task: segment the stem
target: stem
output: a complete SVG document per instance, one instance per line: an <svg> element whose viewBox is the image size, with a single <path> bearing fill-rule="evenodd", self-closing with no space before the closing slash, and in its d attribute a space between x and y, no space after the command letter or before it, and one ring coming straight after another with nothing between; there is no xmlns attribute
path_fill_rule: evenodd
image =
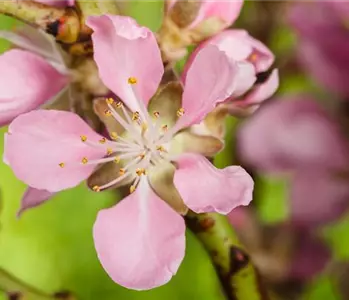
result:
<svg viewBox="0 0 349 300"><path fill-rule="evenodd" d="M261 285L260 276L239 241L234 231L227 218L227 217L214 213L197 214L193 212L189 212L186 217L187 226L194 232L208 252L216 269L223 286L227 299L232 300L268 300L269 296Z"/></svg>
<svg viewBox="0 0 349 300"><path fill-rule="evenodd" d="M10 274L4 270L0 268L0 290L1 290L8 294L9 299L33 300L55 300L59 299L64 300L74 300L69 293L64 292L53 295L48 294L38 290L24 283Z"/></svg>
<svg viewBox="0 0 349 300"><path fill-rule="evenodd" d="M44 30L55 37L57 41L65 43L72 43L77 41L81 30L80 21L76 10L70 7L62 8L52 7L38 2L25 0L8 0L0 2L0 13L13 17L32 26L43 29Z"/></svg>

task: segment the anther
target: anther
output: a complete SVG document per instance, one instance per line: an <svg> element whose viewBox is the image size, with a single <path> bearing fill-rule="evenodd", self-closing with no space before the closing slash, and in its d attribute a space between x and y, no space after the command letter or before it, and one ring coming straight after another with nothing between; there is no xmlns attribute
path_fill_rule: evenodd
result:
<svg viewBox="0 0 349 300"><path fill-rule="evenodd" d="M110 148L107 148L107 155L110 156L113 152L114 151Z"/></svg>
<svg viewBox="0 0 349 300"><path fill-rule="evenodd" d="M133 185L131 185L130 188L130 193L133 193L135 190L137 188Z"/></svg>
<svg viewBox="0 0 349 300"><path fill-rule="evenodd" d="M96 186L93 186L92 190L95 192L100 192L101 190L99 186L95 185Z"/></svg>
<svg viewBox="0 0 349 300"><path fill-rule="evenodd" d="M258 58L258 55L255 53L254 53L250 55L249 60L252 62L256 62Z"/></svg>
<svg viewBox="0 0 349 300"><path fill-rule="evenodd" d="M156 149L161 152L167 152L165 148L162 146L157 146Z"/></svg>
<svg viewBox="0 0 349 300"><path fill-rule="evenodd" d="M88 163L88 159L85 157L83 157L81 162L83 163L81 164L87 164Z"/></svg>
<svg viewBox="0 0 349 300"><path fill-rule="evenodd" d="M87 140L87 136L83 135L79 136L81 137L81 141L84 142L88 141Z"/></svg>
<svg viewBox="0 0 349 300"><path fill-rule="evenodd" d="M145 157L145 153L141 153L139 156L139 158L144 159Z"/></svg>
<svg viewBox="0 0 349 300"><path fill-rule="evenodd" d="M113 140L117 140L118 138L118 134L116 132L112 132L111 131L110 136Z"/></svg>
<svg viewBox="0 0 349 300"><path fill-rule="evenodd" d="M161 114L157 111L156 111L152 114L156 117L154 118L158 118L160 115Z"/></svg>
<svg viewBox="0 0 349 300"><path fill-rule="evenodd" d="M65 163L61 162L63 163L59 163L59 165L62 169L63 168L65 167Z"/></svg>
<svg viewBox="0 0 349 300"><path fill-rule="evenodd" d="M117 108L121 108L123 106L122 102L118 101L120 102L117 102L116 106Z"/></svg>
<svg viewBox="0 0 349 300"><path fill-rule="evenodd" d="M115 156L114 160L112 160L116 163L119 163L120 161L120 157L119 156Z"/></svg>
<svg viewBox="0 0 349 300"><path fill-rule="evenodd" d="M134 84L138 83L137 82L137 78L133 77L129 77L128 79L128 83L133 85Z"/></svg>
<svg viewBox="0 0 349 300"><path fill-rule="evenodd" d="M110 116L112 116L112 114L111 110L107 109L108 110L105 110L104 114L109 117Z"/></svg>
<svg viewBox="0 0 349 300"><path fill-rule="evenodd" d="M146 172L144 168L137 168L136 170L136 174L139 176L147 174L146 173Z"/></svg>
<svg viewBox="0 0 349 300"><path fill-rule="evenodd" d="M137 112L134 112L132 116L132 120L135 121L139 120L140 115L139 112L135 111Z"/></svg>
<svg viewBox="0 0 349 300"><path fill-rule="evenodd" d="M114 102L115 101L111 98L107 98L106 101L108 104L112 105Z"/></svg>
<svg viewBox="0 0 349 300"><path fill-rule="evenodd" d="M180 117L182 117L184 115L185 111L183 108L180 108L177 112L177 116Z"/></svg>
<svg viewBox="0 0 349 300"><path fill-rule="evenodd" d="M166 124L162 126L162 130L165 131L169 130L168 129L168 124L167 126Z"/></svg>
<svg viewBox="0 0 349 300"><path fill-rule="evenodd" d="M105 140L107 139L103 137L103 138L99 140L100 145L101 144L105 144L107 140Z"/></svg>
<svg viewBox="0 0 349 300"><path fill-rule="evenodd" d="M126 170L122 168L119 170L119 175L124 175L126 172Z"/></svg>

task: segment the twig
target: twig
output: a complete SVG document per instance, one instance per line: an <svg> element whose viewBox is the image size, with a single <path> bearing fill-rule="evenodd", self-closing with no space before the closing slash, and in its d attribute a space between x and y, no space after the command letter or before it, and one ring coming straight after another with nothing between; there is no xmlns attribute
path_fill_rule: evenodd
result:
<svg viewBox="0 0 349 300"><path fill-rule="evenodd" d="M187 226L194 232L208 252L217 271L228 300L266 300L270 299L268 294L261 284L260 276L239 241L231 225L226 217L215 213L196 214L190 211L186 217Z"/></svg>

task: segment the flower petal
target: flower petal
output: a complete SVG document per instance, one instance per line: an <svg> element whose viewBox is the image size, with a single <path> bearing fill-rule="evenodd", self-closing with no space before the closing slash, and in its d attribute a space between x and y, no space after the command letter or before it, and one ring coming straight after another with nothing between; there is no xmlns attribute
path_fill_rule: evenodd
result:
<svg viewBox="0 0 349 300"><path fill-rule="evenodd" d="M102 80L108 88L122 99L124 103L128 105L130 109L134 111L139 110L139 101L143 101L147 105L150 99L155 93L159 85L164 71L160 52L154 34L148 29L144 27L140 27L133 19L126 17L107 15L101 16L92 16L88 18L87 25L94 30L92 37L94 48L94 58L98 66L100 74ZM132 85L128 82L131 77L136 79L137 83ZM134 87L138 95L133 92Z"/></svg>
<svg viewBox="0 0 349 300"><path fill-rule="evenodd" d="M17 216L19 217L27 210L31 208L33 208L42 204L51 198L54 194L45 190L40 190L30 187L28 187L25 192L22 198L21 202L21 206L18 212L17 211Z"/></svg>
<svg viewBox="0 0 349 300"><path fill-rule="evenodd" d="M238 166L231 166L221 170L217 169L203 156L195 154L183 154L176 161L178 168L175 174L174 180L175 184L187 206L194 211L198 213L207 212L218 212L223 214L227 214L240 205L248 205L252 199L253 181L249 174L245 170Z"/></svg>
<svg viewBox="0 0 349 300"><path fill-rule="evenodd" d="M150 101L148 106L148 110L151 115L155 112L159 113L160 124L166 125L170 128L175 124L178 118L177 111L181 108L183 89L179 82L170 82L163 87L162 87L154 97Z"/></svg>
<svg viewBox="0 0 349 300"><path fill-rule="evenodd" d="M347 146L345 138L342 135L335 121L331 119L318 103L305 95L300 95L295 97L289 97L285 99L278 99L270 104L266 104L258 110L256 114L241 126L239 136L239 152L243 159L248 163L263 170L274 172L282 172L297 169L318 168L316 169L335 168L341 169L347 167Z"/></svg>
<svg viewBox="0 0 349 300"><path fill-rule="evenodd" d="M2 74L0 82L0 125L7 124L19 115L37 108L59 92L68 82L67 78L59 73L49 64L42 58L29 52L15 49L6 52L0 56L0 67Z"/></svg>
<svg viewBox="0 0 349 300"><path fill-rule="evenodd" d="M211 111L213 110L217 103L224 101L229 96L232 94L234 80L237 73L236 65L231 64L227 56L215 46L210 45L203 48L196 56L192 62L185 79L185 85L182 102L185 113L178 122L180 123L177 125L182 127L198 123Z"/></svg>
<svg viewBox="0 0 349 300"><path fill-rule="evenodd" d="M143 176L135 192L130 195L115 206L111 208L100 211L94 226L93 233L96 250L102 265L111 278L118 284L131 289L142 290L154 288L167 283L177 271L185 253L185 224L183 218L174 211L152 191L146 179Z"/></svg>
<svg viewBox="0 0 349 300"><path fill-rule="evenodd" d="M94 147L82 142L80 136L85 135L88 139L97 143L101 137L97 134L78 116L69 112L49 110L39 110L21 115L12 122L9 127L9 132L5 137L5 142L4 160L12 169L17 177L33 188L46 190L50 192L55 192L75 186L88 177L94 169L94 165L82 165L81 161L83 157L90 159L95 159L103 157L106 153L106 149L102 147ZM64 162L64 168L58 165Z"/></svg>

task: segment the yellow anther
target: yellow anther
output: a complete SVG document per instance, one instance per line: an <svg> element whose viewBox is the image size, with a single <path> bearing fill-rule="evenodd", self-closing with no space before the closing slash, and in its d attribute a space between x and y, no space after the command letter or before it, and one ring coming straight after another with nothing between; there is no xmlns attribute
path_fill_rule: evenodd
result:
<svg viewBox="0 0 349 300"><path fill-rule="evenodd" d="M137 188L133 185L131 185L130 188L130 193L133 193L135 190Z"/></svg>
<svg viewBox="0 0 349 300"><path fill-rule="evenodd" d="M167 152L165 148L162 146L157 146L156 149L161 152Z"/></svg>
<svg viewBox="0 0 349 300"><path fill-rule="evenodd" d="M65 167L65 163L61 162L63 163L59 163L59 165L62 169L63 168Z"/></svg>
<svg viewBox="0 0 349 300"><path fill-rule="evenodd" d="M81 162L83 163L81 164L87 164L88 163L88 159L85 157L83 157Z"/></svg>
<svg viewBox="0 0 349 300"><path fill-rule="evenodd" d="M133 85L134 84L138 83L137 82L137 78L133 77L129 77L128 79L128 83Z"/></svg>
<svg viewBox="0 0 349 300"><path fill-rule="evenodd" d="M106 102L111 105L115 102L114 101L112 98L106 98Z"/></svg>
<svg viewBox="0 0 349 300"><path fill-rule="evenodd" d="M145 132L148 128L148 127L147 123L143 123L142 122L141 127L142 134L146 133Z"/></svg>
<svg viewBox="0 0 349 300"><path fill-rule="evenodd" d="M126 170L122 168L119 170L119 175L124 175L126 172Z"/></svg>
<svg viewBox="0 0 349 300"><path fill-rule="evenodd" d="M107 154L109 157L112 153L113 155L113 150L111 148L107 148Z"/></svg>
<svg viewBox="0 0 349 300"><path fill-rule="evenodd" d="M110 116L112 116L112 114L111 110L107 109L108 110L105 110L104 114L109 117Z"/></svg>
<svg viewBox="0 0 349 300"><path fill-rule="evenodd" d="M120 157L116 156L115 156L113 161L116 163L119 163L120 161Z"/></svg>
<svg viewBox="0 0 349 300"><path fill-rule="evenodd" d="M105 144L107 140L107 139L103 137L103 138L99 140L100 145L101 144Z"/></svg>
<svg viewBox="0 0 349 300"><path fill-rule="evenodd" d="M96 186L93 186L92 190L95 192L100 192L101 190L99 186L95 185Z"/></svg>
<svg viewBox="0 0 349 300"><path fill-rule="evenodd" d="M113 140L117 140L118 138L118 134L116 132L112 132L111 131L110 136Z"/></svg>
<svg viewBox="0 0 349 300"><path fill-rule="evenodd" d="M157 111L156 110L153 114L157 119L160 115L161 114Z"/></svg>
<svg viewBox="0 0 349 300"><path fill-rule="evenodd" d="M141 153L139 156L139 158L144 159L145 155L145 153Z"/></svg>
<svg viewBox="0 0 349 300"><path fill-rule="evenodd" d="M135 111L137 112L134 112L132 116L132 120L134 121L138 120L140 116L139 112Z"/></svg>
<svg viewBox="0 0 349 300"><path fill-rule="evenodd" d="M118 101L120 102L117 102L116 106L117 108L121 108L123 106L122 102Z"/></svg>
<svg viewBox="0 0 349 300"><path fill-rule="evenodd" d="M166 124L162 126L162 130L165 131L169 130L168 129L168 124L167 126Z"/></svg>
<svg viewBox="0 0 349 300"><path fill-rule="evenodd" d="M84 142L88 141L87 140L87 136L83 135L79 136L81 137L81 141Z"/></svg>
<svg viewBox="0 0 349 300"><path fill-rule="evenodd" d="M137 168L136 170L136 174L139 176L147 174L146 173L146 172L144 168Z"/></svg>
<svg viewBox="0 0 349 300"><path fill-rule="evenodd" d="M183 108L180 108L177 112L177 116L180 117L182 117L184 115L185 111Z"/></svg>

